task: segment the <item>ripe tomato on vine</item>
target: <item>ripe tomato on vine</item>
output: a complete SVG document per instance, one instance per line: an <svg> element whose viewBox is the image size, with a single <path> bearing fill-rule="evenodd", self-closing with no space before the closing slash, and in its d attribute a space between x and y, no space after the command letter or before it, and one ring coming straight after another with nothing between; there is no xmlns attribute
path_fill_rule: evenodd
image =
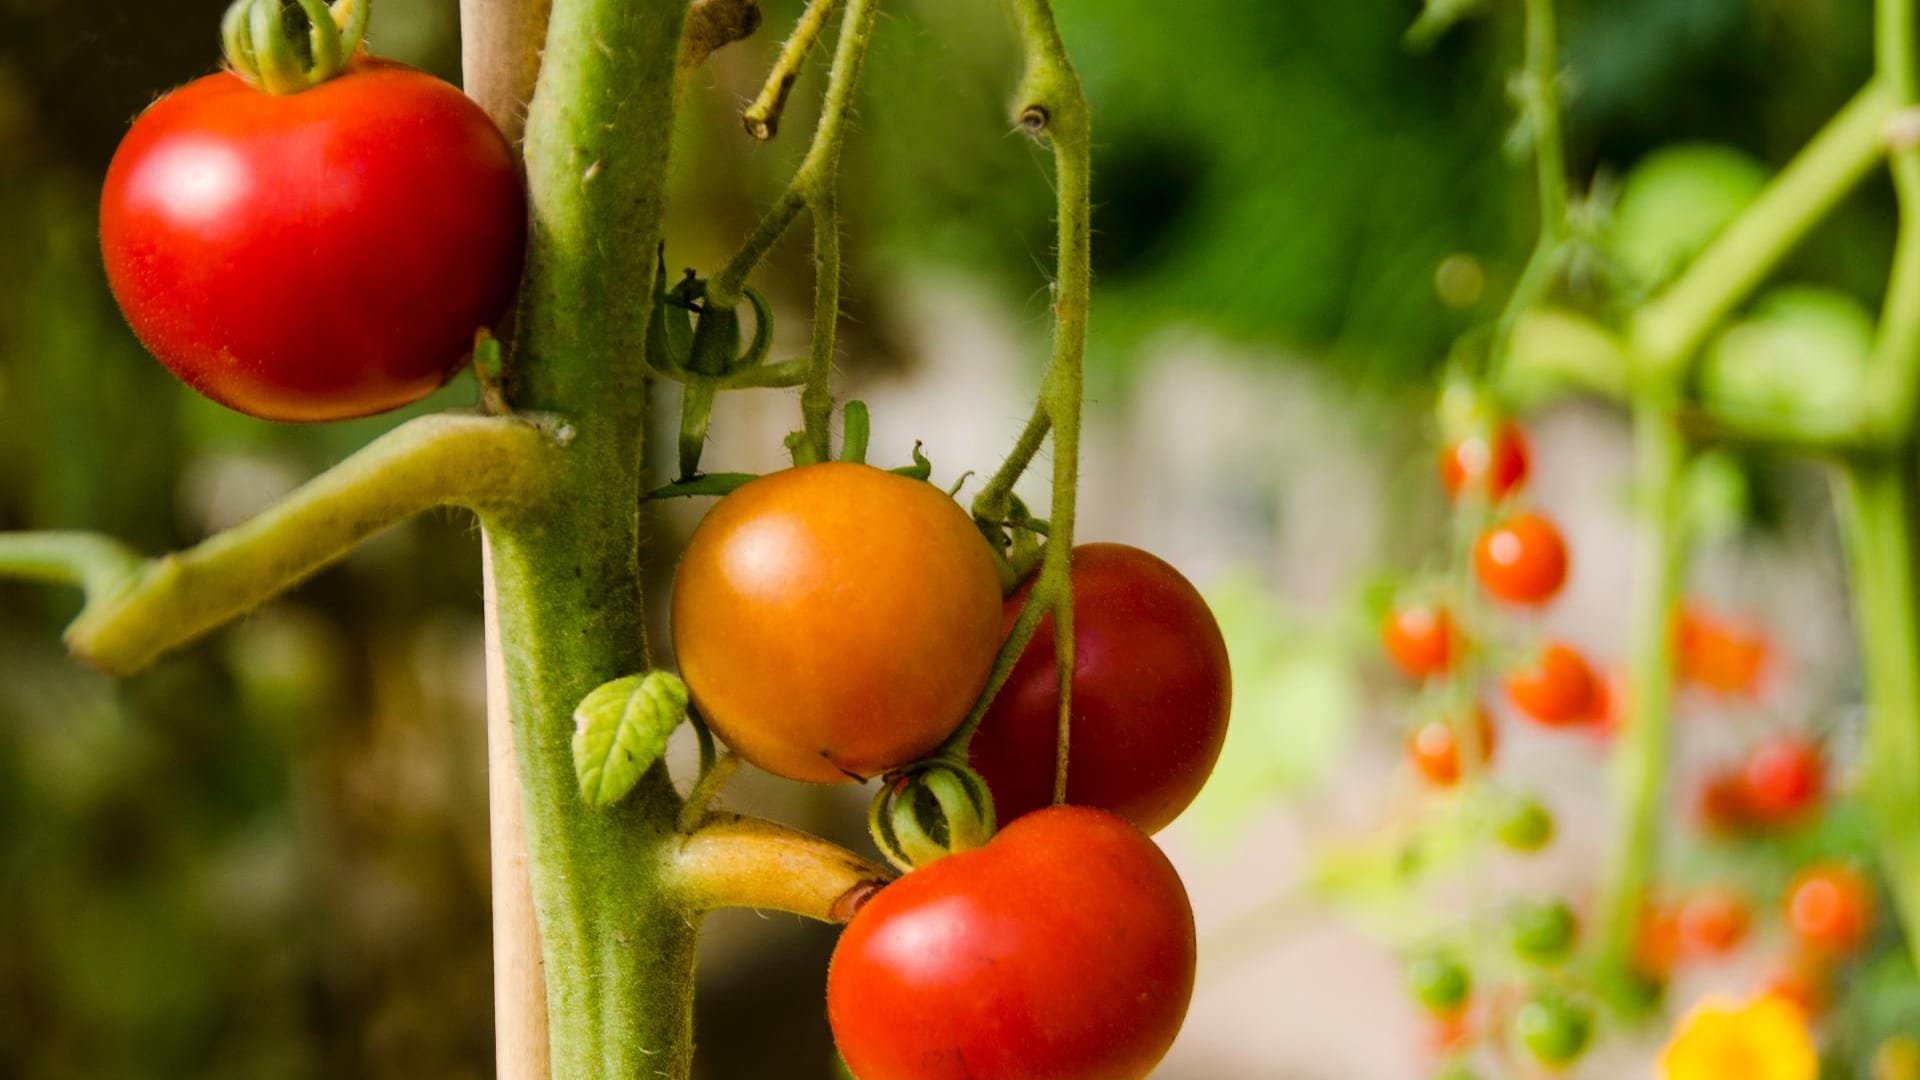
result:
<svg viewBox="0 0 1920 1080"><path fill-rule="evenodd" d="M285 421L340 420L394 409L427 395L457 371L474 345L476 331L496 324L518 287L527 214L519 166L512 150L483 110L452 85L396 62L359 58L313 86L270 93L230 70L208 75L164 96L140 115L117 149L101 197L100 237L109 283L136 336L183 382L223 405L260 418Z"/></svg>

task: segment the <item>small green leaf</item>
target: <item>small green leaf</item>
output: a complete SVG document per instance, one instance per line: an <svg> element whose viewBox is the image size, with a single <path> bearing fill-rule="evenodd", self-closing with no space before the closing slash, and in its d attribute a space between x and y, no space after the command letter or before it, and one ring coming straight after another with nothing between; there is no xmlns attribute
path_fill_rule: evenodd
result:
<svg viewBox="0 0 1920 1080"><path fill-rule="evenodd" d="M575 711L576 732L572 743L575 766L583 798L594 807L608 807L629 793L648 768L664 753L670 734L687 716L688 692L684 683L670 672L654 671L609 681L588 694Z"/></svg>

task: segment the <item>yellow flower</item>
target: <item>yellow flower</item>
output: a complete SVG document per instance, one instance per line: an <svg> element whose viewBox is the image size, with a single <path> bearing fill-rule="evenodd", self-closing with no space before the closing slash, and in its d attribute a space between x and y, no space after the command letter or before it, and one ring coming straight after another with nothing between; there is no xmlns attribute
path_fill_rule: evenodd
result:
<svg viewBox="0 0 1920 1080"><path fill-rule="evenodd" d="M1656 1068L1656 1080L1817 1080L1818 1060L1806 1016L1796 1004L1783 997L1769 994L1741 1003L1725 998L1708 998L1680 1021Z"/></svg>

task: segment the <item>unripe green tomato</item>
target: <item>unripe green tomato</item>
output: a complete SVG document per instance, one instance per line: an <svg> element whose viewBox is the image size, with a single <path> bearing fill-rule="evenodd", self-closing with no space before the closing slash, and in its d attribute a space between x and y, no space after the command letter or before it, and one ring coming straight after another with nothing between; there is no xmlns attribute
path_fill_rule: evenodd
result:
<svg viewBox="0 0 1920 1080"><path fill-rule="evenodd" d="M1712 144L1683 144L1655 150L1636 163L1626 176L1606 234L1606 247L1639 288L1651 290L1676 274L1758 195L1769 179L1763 166L1738 149Z"/></svg>
<svg viewBox="0 0 1920 1080"><path fill-rule="evenodd" d="M1495 836L1505 846L1517 852L1535 852L1549 845L1555 833L1554 817L1538 800L1528 796L1512 796L1498 809L1495 825Z"/></svg>
<svg viewBox="0 0 1920 1080"><path fill-rule="evenodd" d="M1524 1005L1516 1015L1514 1025L1520 1041L1537 1060L1550 1068L1561 1068L1578 1059L1589 1046L1592 1036L1592 1018L1586 1009L1556 996L1542 995Z"/></svg>
<svg viewBox="0 0 1920 1080"><path fill-rule="evenodd" d="M1552 964L1566 957L1577 935L1577 923L1574 915L1564 902L1554 900L1522 906L1513 913L1510 922L1512 947L1520 957L1533 963Z"/></svg>
<svg viewBox="0 0 1920 1080"><path fill-rule="evenodd" d="M1414 958L1407 965L1405 977L1408 990L1425 1009L1437 1015L1446 1015L1456 1012L1465 1004L1471 992L1471 975L1467 968L1452 956L1444 953L1429 953Z"/></svg>
<svg viewBox="0 0 1920 1080"><path fill-rule="evenodd" d="M1875 335L1874 315L1856 299L1837 290L1808 286L1788 286L1771 290L1756 301L1749 315L1727 329L1704 355L1699 373L1701 398L1710 413L1725 413L1740 417L1846 417L1863 393Z"/></svg>

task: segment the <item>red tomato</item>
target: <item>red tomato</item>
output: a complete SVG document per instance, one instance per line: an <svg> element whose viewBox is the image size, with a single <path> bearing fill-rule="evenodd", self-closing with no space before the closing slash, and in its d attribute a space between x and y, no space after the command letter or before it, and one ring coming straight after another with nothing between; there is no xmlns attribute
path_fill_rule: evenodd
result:
<svg viewBox="0 0 1920 1080"><path fill-rule="evenodd" d="M828 974L827 1006L834 1037L852 1074L866 1080L1134 1080L1149 1076L1182 1026L1195 978L1195 930L1187 895L1174 869L1153 843L1123 819L1096 809L1067 806L1042 809L1012 822L984 848L956 854L919 868L883 889L852 918L836 948Z"/></svg>
<svg viewBox="0 0 1920 1080"><path fill-rule="evenodd" d="M1111 810L1151 834L1175 819L1195 797L1211 772L1226 735L1231 693L1229 660L1219 627L1198 591L1174 568L1147 552L1119 544L1088 544L1073 550L1075 662L1067 802ZM1047 615L983 720L970 746L970 761L993 791L998 819L1008 821L1052 802L1059 694L1053 618ZM1010 630L1032 585L1007 599L1003 625Z"/></svg>
<svg viewBox="0 0 1920 1080"><path fill-rule="evenodd" d="M1522 484L1529 470L1529 452L1523 432L1511 422L1501 425L1491 442L1483 436L1472 436L1443 449L1439 458L1439 472L1442 483L1449 495L1457 498L1472 483L1492 483L1488 497L1495 502L1512 493Z"/></svg>
<svg viewBox="0 0 1920 1080"><path fill-rule="evenodd" d="M1690 955L1720 955L1732 951L1743 941L1750 922L1749 911L1745 902L1737 893L1725 888L1708 888L1686 899L1677 911L1677 929L1682 949Z"/></svg>
<svg viewBox="0 0 1920 1080"><path fill-rule="evenodd" d="M1738 771L1714 773L1708 777L1700 790L1697 801L1698 816L1703 827L1709 832L1722 835L1738 832L1752 823L1752 815L1749 807L1747 786L1744 776Z"/></svg>
<svg viewBox="0 0 1920 1080"><path fill-rule="evenodd" d="M1678 656L1680 675L1686 681L1723 695L1750 696L1757 690L1771 657L1771 647L1764 633L1718 617L1698 606L1690 605L1681 614L1678 631Z"/></svg>
<svg viewBox="0 0 1920 1080"><path fill-rule="evenodd" d="M677 569L672 596L672 632L678 663L695 703L717 734L750 763L791 779L828 784L873 775L918 759L936 747L963 719L984 685L1000 642L1001 585L991 556L967 512L930 484L863 465L835 462L790 469L752 481L721 500L698 526Z"/></svg>
<svg viewBox="0 0 1920 1080"><path fill-rule="evenodd" d="M1417 771L1432 785L1447 787L1456 784L1461 776L1461 759L1453 725L1447 721L1437 719L1426 722L1416 729L1407 741L1407 752ZM1492 760L1497 736L1491 720L1485 709L1475 708L1474 718L1478 731L1480 756L1483 763Z"/></svg>
<svg viewBox="0 0 1920 1080"><path fill-rule="evenodd" d="M1552 642L1540 652L1534 665L1516 670L1506 675L1505 686L1508 696L1521 713L1542 724L1557 727L1597 721L1596 706L1601 693L1599 681L1591 667L1578 651L1563 643Z"/></svg>
<svg viewBox="0 0 1920 1080"><path fill-rule="evenodd" d="M1830 958L1816 954L1802 954L1777 967L1764 984L1764 990L1767 994L1781 998L1794 1004L1807 1016L1816 1017L1822 1012L1830 1001L1832 977Z"/></svg>
<svg viewBox="0 0 1920 1080"><path fill-rule="evenodd" d="M1496 598L1512 603L1531 605L1544 603L1557 594L1565 583L1568 571L1568 552L1558 528L1544 516L1533 512L1523 512L1490 529L1479 539L1475 549L1475 568L1482 586Z"/></svg>
<svg viewBox="0 0 1920 1080"><path fill-rule="evenodd" d="M1422 679L1445 673L1455 665L1460 642L1460 634L1446 608L1422 603L1413 603L1391 609L1384 617L1381 628L1382 642L1388 657L1411 678Z"/></svg>
<svg viewBox="0 0 1920 1080"><path fill-rule="evenodd" d="M288 421L334 420L386 411L420 399L451 377L471 349L475 331L503 314L518 284L527 214L519 169L509 145L480 108L448 83L400 64L363 58L341 75L303 92L271 96L226 71L203 77L159 99L136 120L112 160L101 199L101 243L110 286L137 337L179 378L208 397L251 416Z"/></svg>
<svg viewBox="0 0 1920 1080"><path fill-rule="evenodd" d="M1794 736L1781 736L1760 744L1750 754L1742 770L1745 808L1750 818L1762 824L1778 826L1797 821L1818 804L1824 785L1824 765L1820 750L1812 743Z"/></svg>
<svg viewBox="0 0 1920 1080"><path fill-rule="evenodd" d="M1870 884L1857 872L1839 863L1822 863L1809 868L1796 877L1788 891L1787 918L1789 928L1801 942L1819 952L1832 955L1850 953L1863 944L1872 926L1873 900Z"/></svg>

